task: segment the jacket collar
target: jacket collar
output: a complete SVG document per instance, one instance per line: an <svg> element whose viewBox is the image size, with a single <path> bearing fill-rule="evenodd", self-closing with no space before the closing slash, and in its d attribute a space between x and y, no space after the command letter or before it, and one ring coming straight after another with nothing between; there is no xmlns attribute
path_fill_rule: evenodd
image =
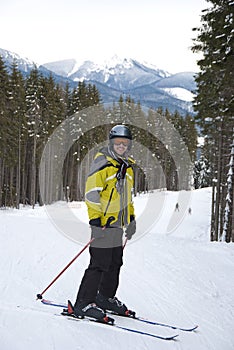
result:
<svg viewBox="0 0 234 350"><path fill-rule="evenodd" d="M108 161L109 161L116 166L117 165L121 163L121 162L122 161L118 160L117 154L115 158L115 156L114 152L112 156L111 152L112 153L108 147L103 147L103 148L99 150L98 154L101 154L105 156ZM130 165L135 164L135 162L133 158L129 157L125 158L123 158L123 161L125 161Z"/></svg>

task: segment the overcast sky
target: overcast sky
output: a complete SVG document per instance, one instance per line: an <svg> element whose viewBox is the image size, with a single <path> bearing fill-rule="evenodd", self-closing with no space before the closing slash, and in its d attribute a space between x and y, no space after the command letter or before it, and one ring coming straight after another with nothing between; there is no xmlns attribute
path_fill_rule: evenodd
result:
<svg viewBox="0 0 234 350"><path fill-rule="evenodd" d="M0 6L0 48L15 52L40 64L70 58L75 58L79 61L90 59L99 62L109 58L116 54L121 57L133 58L153 64L172 73L184 71L197 71L196 61L199 57L191 52L192 38L197 35L191 29L200 25L201 11L210 5L204 0L93 0L2 0Z"/></svg>

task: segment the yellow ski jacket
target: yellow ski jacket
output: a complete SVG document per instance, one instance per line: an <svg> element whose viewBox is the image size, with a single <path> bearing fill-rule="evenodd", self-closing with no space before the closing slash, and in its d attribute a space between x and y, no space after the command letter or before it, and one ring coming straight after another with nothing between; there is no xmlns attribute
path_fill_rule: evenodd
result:
<svg viewBox="0 0 234 350"><path fill-rule="evenodd" d="M85 196L85 200L88 210L89 220L100 218L101 220L101 226L105 226L108 220L112 217L109 227L126 227L134 216L134 208L132 200L132 193L134 182L134 174L132 166L135 163L133 159L129 158L124 161L125 166L123 178L122 180L118 180L123 163L117 159L112 158L107 148L102 148L96 155L92 164L86 183Z"/></svg>

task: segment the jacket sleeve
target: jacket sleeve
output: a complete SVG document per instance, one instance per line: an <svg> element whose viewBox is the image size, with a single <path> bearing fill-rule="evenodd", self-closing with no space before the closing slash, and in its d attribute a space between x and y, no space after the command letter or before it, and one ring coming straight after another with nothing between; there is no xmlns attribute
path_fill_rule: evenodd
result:
<svg viewBox="0 0 234 350"><path fill-rule="evenodd" d="M94 161L91 166L89 175L88 176L86 183L85 196L85 201L87 206L88 212L89 220L95 219L101 217L102 211L100 200L100 193L103 189L105 184L105 167L107 163L106 157L102 156L98 156Z"/></svg>

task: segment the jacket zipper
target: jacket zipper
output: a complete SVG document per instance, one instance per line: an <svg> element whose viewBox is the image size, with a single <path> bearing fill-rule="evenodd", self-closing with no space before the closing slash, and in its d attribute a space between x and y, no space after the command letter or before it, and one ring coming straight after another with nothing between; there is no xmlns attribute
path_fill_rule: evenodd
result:
<svg viewBox="0 0 234 350"><path fill-rule="evenodd" d="M121 204L122 202L121 207L122 205L121 212L122 210L121 216L122 226L124 226L127 221L126 216L127 218L128 208L128 203L126 203L127 195L127 185L126 182L123 190L123 193L121 195Z"/></svg>
<svg viewBox="0 0 234 350"><path fill-rule="evenodd" d="M114 189L115 188L112 188L108 202L104 213L104 216L106 216L107 211L109 207L112 197Z"/></svg>

